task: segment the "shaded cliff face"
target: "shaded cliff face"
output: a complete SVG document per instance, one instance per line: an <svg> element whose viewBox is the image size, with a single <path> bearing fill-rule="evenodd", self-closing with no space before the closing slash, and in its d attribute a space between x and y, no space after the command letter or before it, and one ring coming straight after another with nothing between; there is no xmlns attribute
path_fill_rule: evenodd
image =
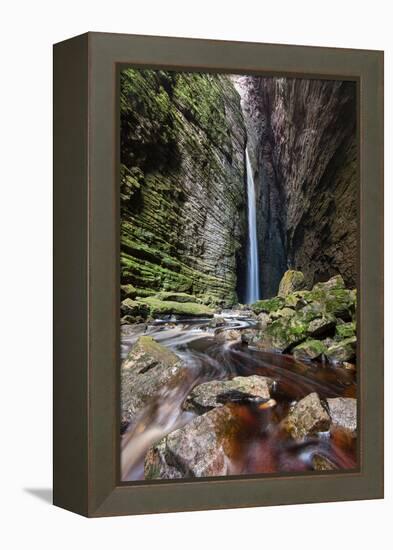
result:
<svg viewBox="0 0 393 550"><path fill-rule="evenodd" d="M280 278L287 267L303 271L308 285L323 280L338 273L342 275L347 285L352 287L356 285L357 230L357 205L356 93L355 84L351 82L301 79L248 77L237 77L236 84L241 95L257 189L258 229L262 297L276 295Z"/></svg>
<svg viewBox="0 0 393 550"><path fill-rule="evenodd" d="M244 172L244 154L246 133L238 95L229 77L221 75L126 69L121 75L121 272L122 284L131 284L136 287L140 296L152 294L158 290L167 290L185 292L227 304L236 303L245 267L246 225L246 190Z"/></svg>

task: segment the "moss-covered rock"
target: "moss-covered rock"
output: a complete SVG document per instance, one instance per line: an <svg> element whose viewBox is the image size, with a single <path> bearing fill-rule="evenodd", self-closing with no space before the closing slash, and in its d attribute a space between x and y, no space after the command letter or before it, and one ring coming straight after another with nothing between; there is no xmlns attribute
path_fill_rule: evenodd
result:
<svg viewBox="0 0 393 550"><path fill-rule="evenodd" d="M262 312L267 313L271 313L276 311L282 308L285 302L283 298L278 296L273 298L264 300L260 300L250 305L251 310L257 315Z"/></svg>
<svg viewBox="0 0 393 550"><path fill-rule="evenodd" d="M322 337L328 334L333 331L336 325L336 319L333 315L329 314L324 314L320 317L316 318L311 321L308 327L308 332L310 336L317 337Z"/></svg>
<svg viewBox="0 0 393 550"><path fill-rule="evenodd" d="M181 303L198 303L199 301L197 297L191 295L186 293L165 292L161 292L155 295L155 296L158 300L165 301L169 301Z"/></svg>
<svg viewBox="0 0 393 550"><path fill-rule="evenodd" d="M357 340L356 336L352 336L354 337L347 338L332 345L327 349L326 354L327 358L331 361L340 363L345 362L352 362L356 357L356 348Z"/></svg>
<svg viewBox="0 0 393 550"><path fill-rule="evenodd" d="M314 360L319 358L326 353L326 348L323 343L319 340L311 339L307 339L306 341L293 348L292 352L295 359L301 361L305 361Z"/></svg>
<svg viewBox="0 0 393 550"><path fill-rule="evenodd" d="M324 282L320 282L314 285L312 290L315 291L321 290L323 291L336 290L345 289L345 284L343 279L341 275L337 275L329 279L328 281Z"/></svg>
<svg viewBox="0 0 393 550"><path fill-rule="evenodd" d="M271 320L275 320L280 318L283 317L288 317L286 318L292 317L297 314L296 313L294 309L285 307L284 308L276 310L276 311L271 313L270 316ZM264 313L260 314L261 315Z"/></svg>
<svg viewBox="0 0 393 550"><path fill-rule="evenodd" d="M269 349L284 352L288 351L297 344L302 342L307 336L307 331L308 323L301 320L295 317L283 317L278 319L267 326L262 335L262 339L257 342L257 347L264 349Z"/></svg>
<svg viewBox="0 0 393 550"><path fill-rule="evenodd" d="M356 336L356 323L354 322L350 322L348 323L338 324L336 328L336 337L339 339L345 339L350 338Z"/></svg>
<svg viewBox="0 0 393 550"><path fill-rule="evenodd" d="M147 297L140 300L140 301L148 306L151 317L157 318L163 315L173 315L183 317L213 317L214 311L205 305L192 302L180 302L159 300L155 297Z"/></svg>
<svg viewBox="0 0 393 550"><path fill-rule="evenodd" d="M187 377L187 369L183 366L179 357L167 348L161 345L149 336L141 336L133 346L121 366L121 398L122 420L125 423L129 422L165 386L181 387Z"/></svg>
<svg viewBox="0 0 393 550"><path fill-rule="evenodd" d="M137 321L137 318L143 319L147 319L150 313L150 307L145 303L141 301L136 301L129 298L127 298L121 302L121 313L125 316L127 316L129 320L133 318Z"/></svg>
<svg viewBox="0 0 393 550"><path fill-rule="evenodd" d="M301 289L305 288L306 284L305 280L304 275L301 271L287 270L283 276L280 282L278 296L285 297L290 294Z"/></svg>
<svg viewBox="0 0 393 550"><path fill-rule="evenodd" d="M137 297L137 291L134 286L130 284L125 284L127 285L121 285L121 299L130 298L132 299Z"/></svg>

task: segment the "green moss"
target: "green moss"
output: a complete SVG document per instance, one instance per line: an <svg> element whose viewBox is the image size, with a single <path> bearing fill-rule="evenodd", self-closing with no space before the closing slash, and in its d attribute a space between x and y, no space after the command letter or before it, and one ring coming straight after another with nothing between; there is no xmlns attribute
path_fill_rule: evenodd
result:
<svg viewBox="0 0 393 550"><path fill-rule="evenodd" d="M160 300L155 297L148 297L141 299L141 302L147 304L150 310L150 314L154 317L158 317L161 315L178 315L188 317L212 317L215 312L205 305L189 302L187 303L171 301L164 301Z"/></svg>
<svg viewBox="0 0 393 550"><path fill-rule="evenodd" d="M121 295L122 299L127 298L135 298L137 295L137 291L133 285L129 284L124 284L126 285L121 285Z"/></svg>
<svg viewBox="0 0 393 550"><path fill-rule="evenodd" d="M165 292L160 292L154 297L159 300L164 301L168 301L184 303L197 303L198 299L194 296L185 293Z"/></svg>
<svg viewBox="0 0 393 550"><path fill-rule="evenodd" d="M308 339L292 349L295 359L302 361L307 360L313 360L318 358L325 354L327 350L323 343L321 341L313 339Z"/></svg>
<svg viewBox="0 0 393 550"><path fill-rule="evenodd" d="M237 301L236 288L237 283L235 269L217 275L203 260L203 250L190 253L192 246L184 240L184 225L190 226L194 220L187 220L185 205L188 198L184 183L185 178L184 163L188 174L203 183L205 196L214 200L211 188L219 178L227 182L227 197L241 217L244 198L238 188L243 176L239 165L239 173L228 179L228 170L222 161L222 152L234 171L236 166L232 161L233 126L244 129L239 97L228 76L196 73L127 69L121 72L120 84L121 132L121 188L122 210L121 235L121 279L123 285L131 284L138 289L137 296L165 291L190 294L198 297L211 296L209 303L231 305ZM241 248L241 243L229 232L224 254L232 259Z"/></svg>
<svg viewBox="0 0 393 550"><path fill-rule="evenodd" d="M302 342L307 337L307 324L299 321L293 317L289 318L285 318L283 317L268 325L264 333L263 338L267 347L281 351L286 351L298 343Z"/></svg>
<svg viewBox="0 0 393 550"><path fill-rule="evenodd" d="M326 357L333 362L350 362L354 360L356 356L356 350L357 338L354 336L343 340L330 346L326 352Z"/></svg>
<svg viewBox="0 0 393 550"><path fill-rule="evenodd" d="M131 357L134 361L136 356L139 363L143 363L145 356L151 363L151 358L155 359L158 363L163 364L169 367L173 367L179 363L179 357L166 347L160 344L150 336L141 336L137 341L130 351L126 361Z"/></svg>
<svg viewBox="0 0 393 550"><path fill-rule="evenodd" d="M302 289L306 286L304 275L301 271L289 270L285 272L285 273L280 282L278 295L284 297L298 290Z"/></svg>
<svg viewBox="0 0 393 550"><path fill-rule="evenodd" d="M337 338L342 339L350 338L356 335L356 323L354 322L350 322L348 323L340 324L336 326L336 334Z"/></svg>
<svg viewBox="0 0 393 550"><path fill-rule="evenodd" d="M129 298L127 298L121 302L121 311L122 315L127 317L130 322L132 318L136 321L147 319L150 313L150 309L148 305L140 301L133 300Z"/></svg>
<svg viewBox="0 0 393 550"><path fill-rule="evenodd" d="M250 306L251 310L257 315L262 312L269 313L274 312L283 307L285 303L283 297L275 297L273 298L264 300L260 300L256 302Z"/></svg>

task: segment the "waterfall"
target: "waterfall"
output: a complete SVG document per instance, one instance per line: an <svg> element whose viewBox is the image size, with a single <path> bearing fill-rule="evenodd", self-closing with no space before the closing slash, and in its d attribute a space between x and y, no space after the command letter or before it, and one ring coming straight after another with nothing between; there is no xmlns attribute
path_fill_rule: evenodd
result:
<svg viewBox="0 0 393 550"><path fill-rule="evenodd" d="M248 238L247 261L247 275L246 298L246 303L252 303L259 299L259 275L258 252L257 240L256 221L256 206L254 181L249 156L247 148L246 149L246 169L247 185L248 207Z"/></svg>

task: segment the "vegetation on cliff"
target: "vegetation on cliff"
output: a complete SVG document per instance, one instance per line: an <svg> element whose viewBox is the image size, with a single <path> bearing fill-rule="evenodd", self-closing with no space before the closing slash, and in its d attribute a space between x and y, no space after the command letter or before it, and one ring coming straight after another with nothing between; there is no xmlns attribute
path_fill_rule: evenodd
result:
<svg viewBox="0 0 393 550"><path fill-rule="evenodd" d="M204 301L231 304L237 301L237 276L243 256L246 215L246 202L243 167L246 135L238 95L228 76L194 73L125 69L121 74L121 275L123 287L130 284L136 289L136 296L147 296L162 291L186 292L195 296L204 296Z"/></svg>

